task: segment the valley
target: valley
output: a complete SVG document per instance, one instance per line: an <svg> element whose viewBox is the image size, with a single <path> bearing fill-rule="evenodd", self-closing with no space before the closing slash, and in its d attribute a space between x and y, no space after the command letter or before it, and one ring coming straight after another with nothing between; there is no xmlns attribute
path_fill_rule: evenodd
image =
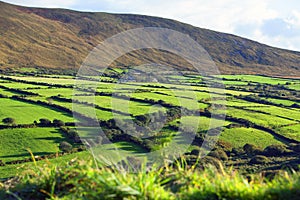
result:
<svg viewBox="0 0 300 200"><path fill-rule="evenodd" d="M242 173L257 173L270 169L280 169L287 165L296 170L299 163L297 150L294 148L300 143L300 117L299 112L300 102L299 95L300 91L293 87L300 84L298 79L277 78L254 75L225 75L214 77L201 77L185 73L184 77L169 76L170 81L179 83L163 84L151 82L131 82L117 83L117 79L108 74L115 74L114 69L109 69L106 77L101 77L100 82L90 79L85 84L98 84L95 92L88 91L81 89L74 92L75 77L59 75L45 75L27 76L23 74L5 75L0 77L1 96L0 101L2 107L0 115L1 121L0 127L1 149L6 149L0 153L1 164L0 177L4 178L13 177L32 162L30 151L35 156L39 163L44 163L45 159L52 163L61 163L61 161L84 156L90 156L81 139L107 146L104 138L95 135L93 128L86 127L84 131L76 129L75 123L79 120L74 118L72 112L72 104L75 104L81 108L90 107L95 109L96 115L107 138L127 151L125 155L143 157L143 153L154 151L166 147L179 129L180 123L190 126L199 122L193 143L189 147L185 155L188 159L195 156L207 131L216 129L220 130L218 141L212 152L223 152L227 158L220 158L218 154L211 153L225 165L237 169ZM113 120L133 120L142 126L147 127L152 116L159 116L167 112L167 121L162 128L157 131L150 137L141 139L127 134L114 124ZM271 162L251 165L250 161L256 154L264 156L266 147L273 146L284 149L281 157L268 156ZM205 85L209 81L223 82L225 89L223 93L221 88L210 88ZM192 89L197 99L196 104L187 95L187 91ZM60 145L64 140L72 146L67 150L61 150ZM210 117L212 111L216 116L226 114L225 121ZM258 151L250 153L244 150L247 143ZM225 109L213 111L212 106L225 106ZM12 122L4 122L4 118L11 118ZM186 109L186 114L182 114L179 108ZM196 110L200 112L200 117L194 116ZM90 113L80 113L86 118ZM14 165L19 166L7 173ZM94 102L90 101L92 93L94 97ZM118 70L121 77L123 70ZM124 98L130 96L130 100Z"/></svg>

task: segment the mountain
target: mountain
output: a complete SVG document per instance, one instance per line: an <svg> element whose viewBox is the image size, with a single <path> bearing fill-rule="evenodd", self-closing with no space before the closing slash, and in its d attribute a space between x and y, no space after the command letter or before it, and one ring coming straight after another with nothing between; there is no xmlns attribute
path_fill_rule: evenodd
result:
<svg viewBox="0 0 300 200"><path fill-rule="evenodd" d="M187 34L205 48L216 63L222 73L233 74L240 74L244 73L253 74L281 75L292 76L300 76L300 52L291 51L272 47L253 41L233 35L199 28L173 20L155 17L139 15L80 12L63 9L46 9L22 7L0 2L0 69L4 70L9 69L17 69L21 67L27 67L41 69L67 69L74 70L79 68L84 59L92 49L105 39L119 32L130 29L140 27L160 27L172 29ZM169 54L166 52L160 52L150 49L142 51L135 51L117 60L114 65L119 67L147 62L155 62L179 66L186 66L185 61L178 61L178 59L165 59L164 54Z"/></svg>

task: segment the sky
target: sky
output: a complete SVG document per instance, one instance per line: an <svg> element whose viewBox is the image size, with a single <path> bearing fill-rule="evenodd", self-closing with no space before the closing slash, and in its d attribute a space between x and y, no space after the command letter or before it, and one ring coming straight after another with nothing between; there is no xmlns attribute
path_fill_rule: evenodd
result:
<svg viewBox="0 0 300 200"><path fill-rule="evenodd" d="M300 51L300 0L83 0L3 0L6 2L20 5L37 7L58 8L66 8L75 10L86 11L108 12L113 13L126 13L150 15L173 19L199 27L241 36L273 46L293 50Z"/></svg>

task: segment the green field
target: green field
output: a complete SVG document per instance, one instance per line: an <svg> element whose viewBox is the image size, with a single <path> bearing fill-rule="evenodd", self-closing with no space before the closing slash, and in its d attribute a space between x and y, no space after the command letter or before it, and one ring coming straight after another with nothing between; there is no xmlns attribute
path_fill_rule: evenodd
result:
<svg viewBox="0 0 300 200"><path fill-rule="evenodd" d="M234 147L236 148L243 147L246 143L255 144L257 147L264 148L272 144L282 144L282 142L266 132L251 128L233 128L229 129L225 129L220 136L220 139L230 143Z"/></svg>
<svg viewBox="0 0 300 200"><path fill-rule="evenodd" d="M0 156L0 160L7 161L19 160L30 157L29 151L30 149L35 156L46 155L51 153L55 153L59 151L58 144L62 141L67 140L57 129L51 128L31 128L29 129L8 129L0 130L0 149L1 147Z"/></svg>
<svg viewBox="0 0 300 200"><path fill-rule="evenodd" d="M262 149L273 144L289 144L289 139L300 141L300 120L299 109L294 105L298 103L297 94L294 90L285 89L300 84L297 80L284 79L250 75L225 75L221 77L228 79L223 82L225 89L205 87L203 80L221 82L211 77L205 78L193 75L179 76L169 76L173 83L163 84L149 82L145 83L135 82L112 83L89 81L83 81L79 87L86 88L92 86L99 92L106 92L95 96L86 96L91 93L84 91L74 91L72 87L66 89L64 85L72 85L75 80L73 76L57 75L46 75L42 77L36 76L28 77L15 75L9 77L13 79L8 81L3 78L0 84L9 89L0 89L0 94L5 95L0 100L1 107L0 114L1 119L9 117L14 119L14 125L30 124L42 118L51 120L58 119L64 122L74 122L73 116L55 108L59 106L72 110L75 106L76 111L87 117L95 113L98 119L104 123L103 129L109 138L116 139L115 145L103 144L98 148L94 149L94 153L107 157L112 157L114 161L120 161L125 157L131 156L136 157L142 157L147 149L151 151L167 148L172 140L181 141L183 135L177 133L176 128L180 128L180 123L184 124L184 128L198 126L197 137L202 137L209 131L220 130L219 142L215 148L226 150L228 155L233 155L229 152L234 148L241 148L246 144L253 144ZM26 149L30 148L34 155L39 156L62 151L58 148L61 141L67 141L75 147L79 146L69 136L50 125L42 127L38 123L35 128L16 128L12 129L5 127L0 131L1 143L0 161L5 162L28 158L29 154ZM127 128L141 136L143 132L139 133L140 129L126 124L126 120L131 120L142 126L148 126L158 119L151 118L169 113L169 121L146 138L129 140L127 136L116 128L111 120L117 118L124 121ZM14 165L7 165L2 168L0 177L9 177L21 172L32 164L29 163ZM54 164L61 165L69 160L78 157L79 159L92 158L87 151L69 154L49 161ZM239 170L258 170L247 163L244 157L228 157L230 165L234 163L239 166ZM219 114L226 113L228 117L223 122L217 115L212 119L208 116L212 113ZM111 151L116 146L124 151L121 156L113 156ZM80 131L81 137L88 140L96 137L97 133L87 134ZM32 104L10 98L13 95L34 101ZM189 114L183 117L177 107L183 107ZM196 143L189 147L189 152L201 144ZM97 110L85 103L94 103L98 106ZM205 115L199 117L192 114L199 111ZM281 135L284 139L278 139L271 132ZM39 96L23 95L27 92L35 93ZM36 162L40 166L48 162L44 160ZM130 101L124 99L119 95L125 95L131 98ZM71 125L67 128L76 132L77 128ZM72 97L81 103L71 103ZM110 80L117 80L114 78L104 77L105 81ZM37 101L45 102L48 106L42 106ZM31 82L29 84L17 82L19 80ZM115 93L117 97L108 96L108 93ZM269 167L273 166L279 162L275 160ZM219 105L226 106L226 109L219 109ZM269 93L264 92L265 87L270 89ZM74 92L81 95L73 97ZM12 90L18 88L18 93ZM254 125L263 128L253 128ZM54 96L61 99L49 98ZM98 77L86 77L95 79ZM286 82L292 83L286 86Z"/></svg>
<svg viewBox="0 0 300 200"><path fill-rule="evenodd" d="M0 103L2 108L0 111L0 119L3 119L7 117L11 117L15 119L15 123L20 124L28 124L32 123L36 120L37 121L42 118L46 118L51 120L55 119L59 119L64 121L67 122L71 122L75 120L69 114L58 111L54 109L52 109L35 104L28 103L22 102L16 100L8 99L0 99Z"/></svg>
<svg viewBox="0 0 300 200"><path fill-rule="evenodd" d="M38 161L37 164L38 167L42 167L46 164L51 163L62 166L67 164L68 163L73 160L84 160L88 161L93 159L91 155L88 151L83 151L85 152L80 152L55 158L54 159ZM28 162L28 163L19 164L11 165L7 165L3 167L0 167L0 177L3 178L7 178L23 174L33 167L34 164L32 162ZM28 153L27 151L28 155L31 155Z"/></svg>
<svg viewBox="0 0 300 200"><path fill-rule="evenodd" d="M290 80L277 78L268 77L264 76L248 75L221 75L222 78L231 79L237 80L236 79L247 82L253 82L267 84L272 84L276 85L279 84L283 84L283 85L287 83L288 82L294 82L294 80Z"/></svg>
<svg viewBox="0 0 300 200"><path fill-rule="evenodd" d="M277 104L281 104L287 106L292 106L294 104L300 104L299 102L295 101L287 100L283 99L269 98L263 98L261 99L266 100L273 103Z"/></svg>
<svg viewBox="0 0 300 200"><path fill-rule="evenodd" d="M227 110L223 111L220 112L223 113L227 113L227 115L232 116L238 118L246 119L247 120L258 125L273 128L279 127L283 125L286 125L294 123L294 120L287 119L277 116L273 116L273 115L256 112L254 111L256 110L260 110L260 108L254 107L254 109L252 107L250 110L237 109L235 108L227 108ZM253 109L253 111L251 111L251 109Z"/></svg>
<svg viewBox="0 0 300 200"><path fill-rule="evenodd" d="M277 129L276 130L283 135L287 136L287 137L295 139L299 141L300 139L299 128L300 130L300 123L296 124L293 124L281 127L280 127Z"/></svg>

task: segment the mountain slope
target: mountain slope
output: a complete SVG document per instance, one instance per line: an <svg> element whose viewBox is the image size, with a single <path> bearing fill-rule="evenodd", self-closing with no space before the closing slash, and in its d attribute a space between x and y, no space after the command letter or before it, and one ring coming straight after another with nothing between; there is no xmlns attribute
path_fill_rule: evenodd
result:
<svg viewBox="0 0 300 200"><path fill-rule="evenodd" d="M129 15L98 13L87 13L61 9L48 9L30 8L11 5L6 3L0 2L0 68L34 67L41 68L76 69L79 67L90 50L106 38L125 30L140 27L159 27L168 28L188 34L195 40L205 48L219 67L222 73L252 73L274 75L281 75L300 76L300 53L271 47L246 39L232 35L199 28L173 20L139 15ZM136 51L119 59L115 64L118 66L140 64L144 62L158 62L164 64L169 64L179 66L186 66L186 63L177 59L165 59L166 52L162 53L154 50L147 50L143 51Z"/></svg>

